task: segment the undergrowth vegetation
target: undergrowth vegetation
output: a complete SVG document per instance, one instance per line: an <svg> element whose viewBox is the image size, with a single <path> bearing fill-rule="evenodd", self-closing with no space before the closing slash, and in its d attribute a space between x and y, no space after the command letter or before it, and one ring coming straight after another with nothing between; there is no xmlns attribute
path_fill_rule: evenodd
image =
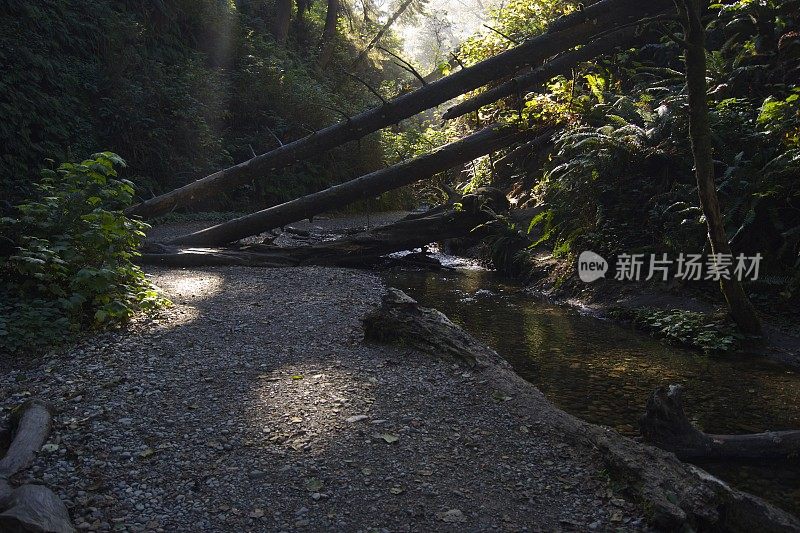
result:
<svg viewBox="0 0 800 533"><path fill-rule="evenodd" d="M611 310L610 315L618 319L629 320L639 327L665 339L669 342L691 348L698 349L707 354L714 354L727 352L738 347L742 338L735 325L728 318L709 315L705 313L674 309L654 309L650 308L634 309L615 308Z"/></svg>
<svg viewBox="0 0 800 533"><path fill-rule="evenodd" d="M592 250L606 257L622 253L669 254L709 252L693 169L681 47L669 37L681 28L658 23L640 29L642 44L582 65L571 76L554 78L541 89L484 106L479 113L458 119L461 124L475 128L493 122L512 122L556 129L552 139L541 149L526 153L511 164L495 165L479 179L510 191L518 206L538 208L528 230L528 245L535 250L548 249L557 260L571 263L582 250ZM761 279L746 286L754 300L789 306L800 297L800 91L800 4L797 0L752 2L743 0L711 5L706 13L709 92L717 188L733 253L762 254ZM516 39L540 32L558 13L569 11L574 4L532 0L511 4L496 14L491 26L500 30L482 35L461 48L468 64L514 44L500 34ZM511 234L502 231L490 245L508 242L511 253L492 252L501 270L525 271L517 240L508 237L523 228L510 228ZM462 179L460 189L472 186Z"/></svg>
<svg viewBox="0 0 800 533"><path fill-rule="evenodd" d="M41 178L35 185L36 192L30 200L16 206L12 216L0 219L3 253L0 258L0 351L28 353L61 342L82 331L115 326L125 322L137 311L151 311L168 304L133 261L148 225L124 216L121 211L132 203L134 191L132 183L118 178L115 166L124 166L124 161L112 152L103 152L79 163L64 163L55 168L43 170Z"/></svg>

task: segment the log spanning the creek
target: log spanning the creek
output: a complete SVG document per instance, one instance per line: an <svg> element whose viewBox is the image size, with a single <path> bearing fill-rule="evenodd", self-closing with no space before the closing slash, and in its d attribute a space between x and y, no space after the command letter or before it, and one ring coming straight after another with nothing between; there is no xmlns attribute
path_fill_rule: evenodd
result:
<svg viewBox="0 0 800 533"><path fill-rule="evenodd" d="M208 248L188 248L155 243L144 246L137 262L175 267L189 267L209 265L233 265L275 267L285 267L311 265L340 266L365 266L378 262L383 255L422 247L433 242L472 235L479 238L481 230L490 231L486 223L492 221L495 213L507 207L507 200L499 205L492 203L492 195L464 195L458 207L452 205L443 211L438 210L427 216L411 216L392 224L347 236L331 241L306 246L288 247L261 244Z"/></svg>
<svg viewBox="0 0 800 533"><path fill-rule="evenodd" d="M318 155L323 152L360 138L499 79L509 76L526 67L540 64L549 58L590 40L597 35L663 12L672 8L670 0L602 0L557 20L548 32L530 39L511 49L424 86L343 121L244 162L228 168L126 209L126 215L150 218L222 193L243 185L274 170Z"/></svg>
<svg viewBox="0 0 800 533"><path fill-rule="evenodd" d="M800 454L800 431L769 431L761 433L737 435L720 435L704 433L695 427L689 420L684 411L682 401L682 387L678 385L657 388L648 400L645 413L639 422L641 432L646 441L660 448L674 453L680 460L771 459L796 459Z"/></svg>
<svg viewBox="0 0 800 533"><path fill-rule="evenodd" d="M371 198L388 191L410 184L499 149L530 138L536 132L522 131L507 127L492 126L442 147L435 151L306 196L202 230L175 238L167 243L174 245L217 246L284 226L289 223L310 218L318 214L340 208L359 200Z"/></svg>
<svg viewBox="0 0 800 533"><path fill-rule="evenodd" d="M450 120L467 114L507 96L518 95L522 96L525 92L534 91L556 76L569 74L575 67L598 56L610 53L618 48L632 45L637 39L637 30L633 27L627 27L596 39L582 46L576 50L565 52L542 65L482 93L450 107L442 116L442 120Z"/></svg>

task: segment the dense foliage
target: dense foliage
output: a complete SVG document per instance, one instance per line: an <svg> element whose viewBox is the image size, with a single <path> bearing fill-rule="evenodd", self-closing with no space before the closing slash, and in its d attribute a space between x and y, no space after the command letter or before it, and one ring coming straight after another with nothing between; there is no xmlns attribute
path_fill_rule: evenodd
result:
<svg viewBox="0 0 800 533"><path fill-rule="evenodd" d="M31 169L39 168L46 157L58 160L81 159L103 147L122 155L128 163L126 174L144 197L165 191L309 133L375 103L377 98L360 82L345 73L351 72L388 95L397 89L399 68L367 61L351 65L360 44L355 35L373 31L374 21L354 18L349 25L339 24L328 66L321 68L318 57L326 4L321 1L304 3L304 12L296 12L287 43L277 43L270 30L275 12L268 1L172 0L149 2L138 0L46 0L42 2L6 1L0 27L0 106L4 119L0 125L0 186L14 202L32 190ZM241 210L248 204L259 205L275 203L378 168L385 162L379 135L371 135L353 149L335 151L263 179L252 190L236 191L206 207ZM397 43L388 35L381 44L390 48Z"/></svg>
<svg viewBox="0 0 800 533"><path fill-rule="evenodd" d="M541 211L530 226L530 243L549 247L557 258L570 260L587 248L610 257L619 253L700 253L706 251L706 228L699 204L693 172L681 47L670 38L681 28L664 23L642 29L642 45L585 64L569 77L556 77L541 90L484 107L478 115L460 119L473 127L494 121L510 121L557 128L552 141L545 149L527 154L511 168L497 167L481 177L512 191L521 206L539 206ZM711 116L717 184L728 235L735 253L763 254L761 282L747 288L754 296L789 301L800 294L800 117L800 1L744 0L710 6L706 14ZM565 4L537 0L512 3L497 14L493 26L514 39L540 31ZM508 45L494 31L460 48L477 60ZM517 252L503 256L513 262L525 261ZM518 239L504 238L518 247ZM462 189L473 184L461 182Z"/></svg>
<svg viewBox="0 0 800 533"><path fill-rule="evenodd" d="M123 160L111 152L104 152L80 163L63 163L55 169L44 169L33 198L15 207L13 216L0 219L3 252L0 262L0 352L31 351L66 339L83 330L114 325L124 322L136 311L154 309L167 303L151 285L143 273L132 261L144 234L145 224L123 216L121 211L132 203L134 190L131 182L118 178L114 165L124 166Z"/></svg>

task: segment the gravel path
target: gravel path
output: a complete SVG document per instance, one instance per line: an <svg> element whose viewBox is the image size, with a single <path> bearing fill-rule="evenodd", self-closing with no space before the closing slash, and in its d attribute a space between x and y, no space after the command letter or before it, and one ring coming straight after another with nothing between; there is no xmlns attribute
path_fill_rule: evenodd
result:
<svg viewBox="0 0 800 533"><path fill-rule="evenodd" d="M149 270L176 305L155 319L134 324L129 331L103 334L28 369L11 371L0 378L3 411L34 395L51 401L59 412L51 438L34 465L16 480L45 482L67 501L77 528L91 530L148 531L568 531L644 529L639 510L613 493L599 460L585 445L567 442L551 421L553 408L543 399L541 412L519 414L482 374L404 348L363 343L361 318L379 303L384 287L378 278L367 272L327 268L257 269L230 267L192 270Z"/></svg>

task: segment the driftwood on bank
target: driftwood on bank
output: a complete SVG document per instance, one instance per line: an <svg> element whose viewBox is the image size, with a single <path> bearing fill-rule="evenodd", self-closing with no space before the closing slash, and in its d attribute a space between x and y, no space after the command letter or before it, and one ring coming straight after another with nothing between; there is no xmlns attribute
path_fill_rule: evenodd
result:
<svg viewBox="0 0 800 533"><path fill-rule="evenodd" d="M383 299L381 307L364 319L364 328L365 338L378 342L400 342L435 356L458 361L470 367L484 368L490 364L507 365L497 353L480 343L453 323L439 311L419 306L417 302L401 291L390 288Z"/></svg>
<svg viewBox="0 0 800 533"><path fill-rule="evenodd" d="M213 246L235 241L251 235L255 235L300 220L307 219L324 212L339 208L359 200L371 198L386 192L415 182L504 147L529 138L534 133L525 131L520 132L512 128L492 126L442 147L435 151L306 196L275 206L199 231L172 239L166 244Z"/></svg>
<svg viewBox="0 0 800 533"><path fill-rule="evenodd" d="M657 388L648 400L645 413L640 419L639 424L641 432L646 441L665 450L672 452L681 460L748 459L797 459L800 455L800 431L771 431L755 434L733 435L716 435L702 432L691 423L685 413L682 402L682 388L678 385Z"/></svg>
<svg viewBox="0 0 800 533"><path fill-rule="evenodd" d="M636 41L636 28L628 27L596 39L576 50L565 52L553 59L548 61L541 66L490 89L451 107L443 114L442 119L449 120L462 116L505 97L515 95L523 96L525 92L535 90L556 76L569 74L573 68L582 63L601 55L609 53L622 46L628 46Z"/></svg>
<svg viewBox="0 0 800 533"><path fill-rule="evenodd" d="M10 487L9 479L29 465L46 440L51 427L51 414L47 405L37 400L31 400L20 408L14 425L13 438L5 455L0 462L0 531L58 532L62 533L75 531L72 527L66 507L50 489L40 485L25 485L15 488Z"/></svg>
<svg viewBox="0 0 800 533"><path fill-rule="evenodd" d="M188 267L208 265L232 265L274 267L283 267L312 265L335 266L365 266L377 262L382 256L395 252L419 248L433 242L479 234L474 229L493 219L493 206L486 204L486 198L466 194L459 209L453 207L421 217L410 217L388 225L323 243L288 248L271 245L245 245L215 248L187 248L157 243L146 245L138 259L139 263L179 267Z"/></svg>
<svg viewBox="0 0 800 533"><path fill-rule="evenodd" d="M437 311L424 308L402 292L393 290L386 295L382 305L365 320L365 337L374 340L396 340L437 357L444 356L474 367L480 374L475 384L484 383L507 400L503 406L523 424L544 425L548 431L560 432L604 463L617 491L637 504L653 527L663 531L790 532L800 531L800 522L793 516L750 494L737 490L695 466L681 462L671 453L638 443L611 430L581 421L559 410L547 401L536 387L525 381L497 354L477 341Z"/></svg>
<svg viewBox="0 0 800 533"><path fill-rule="evenodd" d="M516 47L387 102L382 105L227 169L222 170L167 193L128 208L125 215L149 218L231 190L271 171L314 156L403 120L498 79L515 74L519 69L538 64L555 55L587 41L598 34L662 12L672 7L669 0L602 0L576 13L563 17L553 26L558 29L530 39Z"/></svg>

